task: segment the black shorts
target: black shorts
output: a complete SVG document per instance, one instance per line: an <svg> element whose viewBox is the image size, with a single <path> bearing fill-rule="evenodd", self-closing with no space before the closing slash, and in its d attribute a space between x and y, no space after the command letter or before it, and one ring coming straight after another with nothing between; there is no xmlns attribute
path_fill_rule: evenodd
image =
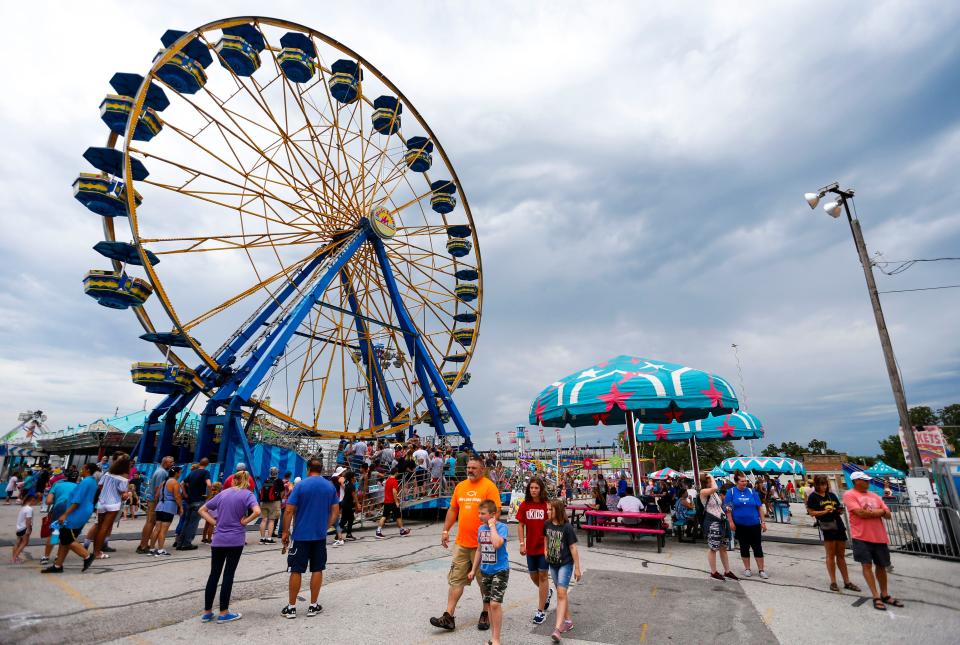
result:
<svg viewBox="0 0 960 645"><path fill-rule="evenodd" d="M889 548L887 544L881 543L876 543L853 539L852 542L852 551L854 560L859 563L864 564L874 564L880 567L889 568L891 563Z"/></svg>
<svg viewBox="0 0 960 645"><path fill-rule="evenodd" d="M307 571L308 565L311 573L324 571L327 559L326 540L313 540L309 541L293 541L287 556L287 571L293 573L303 573Z"/></svg>
<svg viewBox="0 0 960 645"><path fill-rule="evenodd" d="M171 523L173 519L174 515L172 513L168 513L160 511L156 511L155 514L156 522L161 523Z"/></svg>
<svg viewBox="0 0 960 645"><path fill-rule="evenodd" d="M61 527L59 534L59 544L66 547L75 542L82 529L74 529L63 527Z"/></svg>
<svg viewBox="0 0 960 645"><path fill-rule="evenodd" d="M384 503L382 511L382 517L388 521L393 521L401 519L401 511L399 507L396 503Z"/></svg>
<svg viewBox="0 0 960 645"><path fill-rule="evenodd" d="M21 538L19 537L23 537L27 533L27 528L16 531L16 537Z"/></svg>
<svg viewBox="0 0 960 645"><path fill-rule="evenodd" d="M427 470L421 468L417 468L414 473L416 482L419 486L427 482Z"/></svg>

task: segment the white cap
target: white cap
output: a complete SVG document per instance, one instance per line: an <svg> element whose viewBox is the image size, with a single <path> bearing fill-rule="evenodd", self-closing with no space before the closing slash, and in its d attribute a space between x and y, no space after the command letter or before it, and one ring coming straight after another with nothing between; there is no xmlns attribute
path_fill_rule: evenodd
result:
<svg viewBox="0 0 960 645"><path fill-rule="evenodd" d="M347 470L343 467L341 466L336 468L333 474L334 478L340 475L346 471Z"/></svg>
<svg viewBox="0 0 960 645"><path fill-rule="evenodd" d="M296 484L300 482L302 477L298 476L294 479L294 484Z"/></svg>
<svg viewBox="0 0 960 645"><path fill-rule="evenodd" d="M851 474L851 480L861 480L870 481L872 478L866 473L862 471L857 471Z"/></svg>

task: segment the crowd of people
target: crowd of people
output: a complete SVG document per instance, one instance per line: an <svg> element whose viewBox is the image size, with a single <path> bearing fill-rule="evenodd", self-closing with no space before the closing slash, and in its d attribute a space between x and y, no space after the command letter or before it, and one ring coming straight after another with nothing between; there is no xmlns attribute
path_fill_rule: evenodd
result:
<svg viewBox="0 0 960 645"><path fill-rule="evenodd" d="M201 621L237 621L242 615L229 609L233 581L246 541L247 525L259 520L260 544L274 544L279 536L287 561L289 599L280 616L295 619L302 576L310 569L308 617L319 613L328 531L334 530L334 548L354 539L353 527L372 482L383 487L383 503L375 535L380 540L387 522L396 522L401 538L411 532L403 526L401 488L404 483L415 495L431 484L453 485L440 543L447 549L455 526L445 612L429 621L437 629L454 630L456 610L466 587L477 579L483 601L476 628L491 631L490 643L500 644L505 596L510 576L508 557L509 531L500 520L501 488L493 478L504 473L495 455L421 447L418 441L402 444L343 441L337 452L337 468L324 477L322 460L310 459L304 480L273 469L259 487L242 462L221 484L211 475L206 458L190 465L187 474L167 456L142 483L134 461L125 453L64 470L45 468L12 475L6 503L20 502L12 560L17 563L34 530L35 508L41 506L44 574L63 573L66 557L72 552L80 559L82 571L116 551L108 542L122 508L135 494L147 509L137 553L166 558L165 542L176 515L179 519L172 548L191 551L202 520L201 542L210 545L210 568ZM594 508L634 513L659 510L671 516L675 531L691 521L706 539L710 578L721 581L741 579L731 569L728 552L734 537L739 544L744 577L756 576L769 579L762 550L771 481L762 479L753 483L739 470L728 483L703 473L697 489L688 480L643 481L636 492L622 473L613 481L598 473L591 482ZM861 591L850 579L845 557L848 536L877 610L904 605L889 593L887 572L891 565L887 534L882 520L891 514L883 499L869 490L869 475L852 474L853 488L838 498L823 475L815 477L806 496L807 513L818 523L824 546L831 591L840 591L835 572L840 571L844 590ZM558 643L574 626L567 594L571 579L581 579L576 529L568 522L564 482L551 499L546 481L535 475L526 481L524 498L517 511L519 555L525 557L530 580L538 590L532 623L544 624L555 592L557 605L552 640ZM844 508L849 512L849 537L844 520ZM219 588L218 614L213 611Z"/></svg>

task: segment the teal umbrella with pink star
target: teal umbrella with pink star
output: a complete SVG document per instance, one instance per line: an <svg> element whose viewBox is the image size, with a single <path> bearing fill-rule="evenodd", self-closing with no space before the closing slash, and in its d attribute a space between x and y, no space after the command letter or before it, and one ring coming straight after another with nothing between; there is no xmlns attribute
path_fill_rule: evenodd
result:
<svg viewBox="0 0 960 645"><path fill-rule="evenodd" d="M626 425L632 428L636 422L660 424L681 423L728 415L740 409L735 391L728 381L714 374L683 365L634 356L620 355L557 380L540 392L531 405L528 423L554 427L610 425ZM631 455L631 470L635 482L639 482L640 474L635 433L626 432ZM695 454L695 440L691 439L691 451Z"/></svg>
<svg viewBox="0 0 960 645"><path fill-rule="evenodd" d="M756 416L746 412L741 411L688 422L654 423L644 423L638 420L634 425L637 442L678 441L686 441L692 439L699 441L712 440L761 439L764 435L762 423Z"/></svg>

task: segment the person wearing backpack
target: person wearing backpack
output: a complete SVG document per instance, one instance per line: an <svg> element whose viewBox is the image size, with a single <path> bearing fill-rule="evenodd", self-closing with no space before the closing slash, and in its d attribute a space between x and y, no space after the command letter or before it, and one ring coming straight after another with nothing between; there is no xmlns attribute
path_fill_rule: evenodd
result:
<svg viewBox="0 0 960 645"><path fill-rule="evenodd" d="M260 544L275 544L273 533L274 527L280 516L280 507L284 492L284 482L278 476L279 472L277 467L271 467L269 478L265 480L260 490L260 505L262 516L260 524Z"/></svg>

